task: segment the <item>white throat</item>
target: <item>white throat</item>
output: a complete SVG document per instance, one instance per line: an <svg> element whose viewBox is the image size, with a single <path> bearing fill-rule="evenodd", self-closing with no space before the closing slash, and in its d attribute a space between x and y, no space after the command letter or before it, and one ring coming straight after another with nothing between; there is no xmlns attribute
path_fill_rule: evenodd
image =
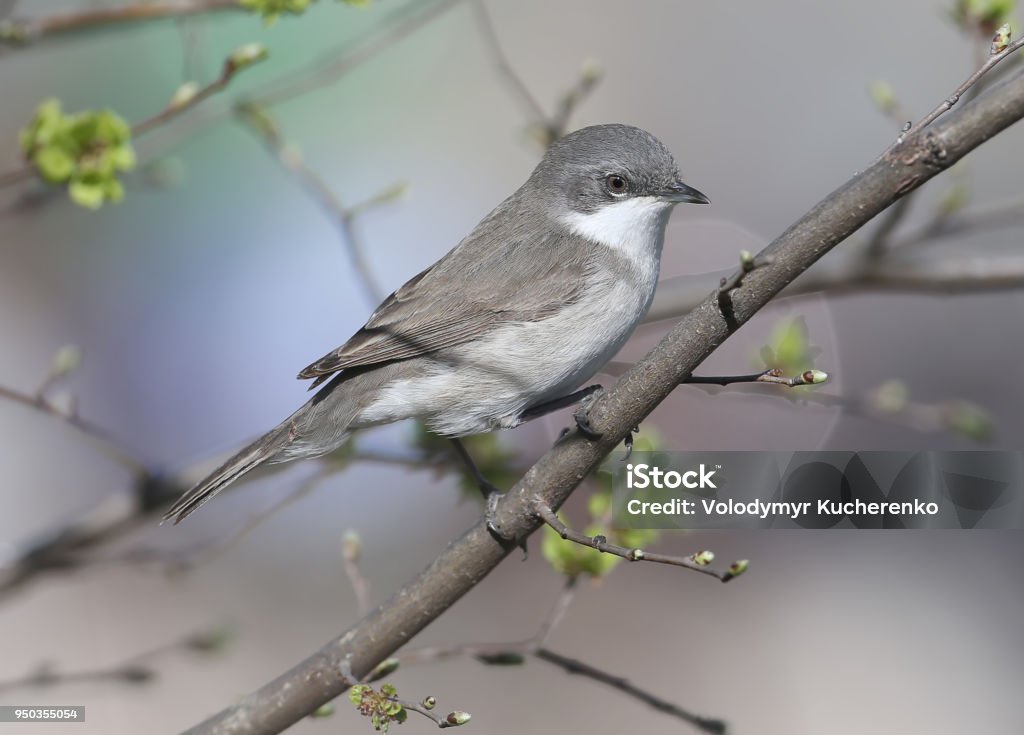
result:
<svg viewBox="0 0 1024 735"><path fill-rule="evenodd" d="M615 250L634 263L660 256L666 225L673 205L655 197L635 197L604 205L595 212L587 214L576 212L563 216L562 221L576 234Z"/></svg>

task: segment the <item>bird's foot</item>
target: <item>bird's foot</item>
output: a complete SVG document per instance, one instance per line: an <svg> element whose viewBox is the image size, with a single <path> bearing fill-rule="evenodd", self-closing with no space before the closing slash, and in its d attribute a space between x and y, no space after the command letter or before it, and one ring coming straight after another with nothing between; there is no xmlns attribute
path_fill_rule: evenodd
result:
<svg viewBox="0 0 1024 735"><path fill-rule="evenodd" d="M602 438L603 434L592 427L589 417L589 411L594 402L600 398L604 392L603 388L599 387L581 400L579 405L573 415L577 430L588 439L592 441ZM566 432L562 432L564 437Z"/></svg>
<svg viewBox="0 0 1024 735"><path fill-rule="evenodd" d="M528 552L526 537L518 542L514 536L503 531L497 520L497 506L504 494L488 483L491 492L485 492L486 502L485 518L488 532L503 546L517 545L523 552L523 561L527 559ZM484 491L483 485L480 490Z"/></svg>

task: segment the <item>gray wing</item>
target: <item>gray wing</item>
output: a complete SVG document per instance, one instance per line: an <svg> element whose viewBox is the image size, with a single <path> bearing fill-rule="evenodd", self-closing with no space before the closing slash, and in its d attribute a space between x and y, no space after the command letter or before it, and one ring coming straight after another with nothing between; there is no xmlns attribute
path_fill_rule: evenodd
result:
<svg viewBox="0 0 1024 735"><path fill-rule="evenodd" d="M569 233L553 234L553 229L507 224L530 222L527 218L516 218L510 208L515 205L514 196L491 214L462 243L435 264L414 277L386 299L357 333L342 346L304 368L297 376L301 379L317 378L311 389L338 371L411 358L479 339L501 323L539 321L556 313L563 306L578 299L585 285L588 249L585 242ZM504 208L509 217L498 216Z"/></svg>

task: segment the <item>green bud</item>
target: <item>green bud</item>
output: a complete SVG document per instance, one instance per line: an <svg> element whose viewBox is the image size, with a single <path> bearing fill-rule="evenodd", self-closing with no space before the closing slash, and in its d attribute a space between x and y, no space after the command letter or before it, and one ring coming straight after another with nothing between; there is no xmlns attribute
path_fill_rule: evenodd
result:
<svg viewBox="0 0 1024 735"><path fill-rule="evenodd" d="M995 31L990 48L990 55L996 55L1006 50L1010 42L1011 36L1011 29L1009 23L1004 23Z"/></svg>
<svg viewBox="0 0 1024 735"><path fill-rule="evenodd" d="M871 395L871 403L878 412L889 414L898 413L906 408L909 401L909 390L904 382L897 380L889 380L880 385Z"/></svg>
<svg viewBox="0 0 1024 735"><path fill-rule="evenodd" d="M428 710L432 710L436 705L436 698L432 696L427 696L421 701L421 705L424 709Z"/></svg>
<svg viewBox="0 0 1024 735"><path fill-rule="evenodd" d="M29 39L28 33L23 26L11 21L2 21L0 24L0 42L6 42L14 44L26 43Z"/></svg>
<svg viewBox="0 0 1024 735"><path fill-rule="evenodd" d="M334 705L330 703L326 703L314 710L309 716L314 719L328 718L334 715L336 711L336 709Z"/></svg>
<svg viewBox="0 0 1024 735"><path fill-rule="evenodd" d="M462 711L453 711L446 716L445 721L451 726L459 726L465 724L470 721L471 717L469 713Z"/></svg>
<svg viewBox="0 0 1024 735"><path fill-rule="evenodd" d="M387 658L375 666L365 677L365 681L371 682L376 681L384 677L389 675L398 669L400 665L399 659L395 658ZM381 688L383 693L384 687Z"/></svg>
<svg viewBox="0 0 1024 735"><path fill-rule="evenodd" d="M586 59L583 64L580 73L580 78L585 84L592 85L596 83L602 78L604 71L600 63L594 59Z"/></svg>
<svg viewBox="0 0 1024 735"><path fill-rule="evenodd" d="M894 89L887 81L877 80L870 85L868 90L872 101L879 110L885 114L890 114L894 113L898 106L896 95Z"/></svg>
<svg viewBox="0 0 1024 735"><path fill-rule="evenodd" d="M186 640L185 644L188 649L198 652L205 653L218 653L223 651L230 643L233 637L233 632L229 626L219 626L206 631L199 632Z"/></svg>
<svg viewBox="0 0 1024 735"><path fill-rule="evenodd" d="M731 578L738 577L747 571L749 564L749 560L739 560L730 565L728 571Z"/></svg>
<svg viewBox="0 0 1024 735"><path fill-rule="evenodd" d="M525 657L520 653L512 651L503 651L491 654L479 654L475 657L483 663L489 665L508 666L517 665L521 665L525 663Z"/></svg>
<svg viewBox="0 0 1024 735"><path fill-rule="evenodd" d="M828 373L817 369L813 369L804 372L801 376L805 383L811 385L816 385L824 383L829 379Z"/></svg>
<svg viewBox="0 0 1024 735"><path fill-rule="evenodd" d="M261 61L267 58L269 54L268 50L263 44L257 43L250 43L237 48L229 57L227 61L228 66L231 71L238 71Z"/></svg>
<svg viewBox="0 0 1024 735"><path fill-rule="evenodd" d="M715 554L709 550L702 550L692 555L691 558L695 563L701 566L707 566L714 560Z"/></svg>
<svg viewBox="0 0 1024 735"><path fill-rule="evenodd" d="M196 96L200 89L200 85L194 81L188 81L179 86L172 96L169 103L169 107L173 109L181 108L189 104Z"/></svg>
<svg viewBox="0 0 1024 735"><path fill-rule="evenodd" d="M342 548L343 558L348 562L356 563L360 560L362 551L362 545L361 538L358 532L353 529L349 529L344 532L342 539Z"/></svg>
<svg viewBox="0 0 1024 735"><path fill-rule="evenodd" d="M983 408L967 401L956 401L949 405L946 411L946 423L953 430L974 441L983 442L991 440L994 430L994 423L990 414Z"/></svg>

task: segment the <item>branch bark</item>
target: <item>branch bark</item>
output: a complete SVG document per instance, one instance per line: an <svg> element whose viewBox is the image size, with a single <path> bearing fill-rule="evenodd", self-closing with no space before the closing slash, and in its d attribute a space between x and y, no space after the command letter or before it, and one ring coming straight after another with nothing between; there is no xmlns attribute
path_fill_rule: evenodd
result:
<svg viewBox="0 0 1024 735"><path fill-rule="evenodd" d="M720 310L717 290L684 317L652 351L589 408L590 424L603 435L593 442L573 434L546 453L498 503L492 520L507 537L523 541L543 523L532 511L540 501L557 510L592 469L737 328L824 254L885 209L1024 116L1024 73L1020 73L928 127L909 135L817 205L766 248L760 257L767 264L744 275L742 285L731 293L732 318L728 324ZM279 733L348 688L343 668L361 678L471 590L515 548L515 544L502 545L488 532L486 520L481 519L416 577L372 613L306 659L238 702L188 731L194 735L250 735Z"/></svg>

